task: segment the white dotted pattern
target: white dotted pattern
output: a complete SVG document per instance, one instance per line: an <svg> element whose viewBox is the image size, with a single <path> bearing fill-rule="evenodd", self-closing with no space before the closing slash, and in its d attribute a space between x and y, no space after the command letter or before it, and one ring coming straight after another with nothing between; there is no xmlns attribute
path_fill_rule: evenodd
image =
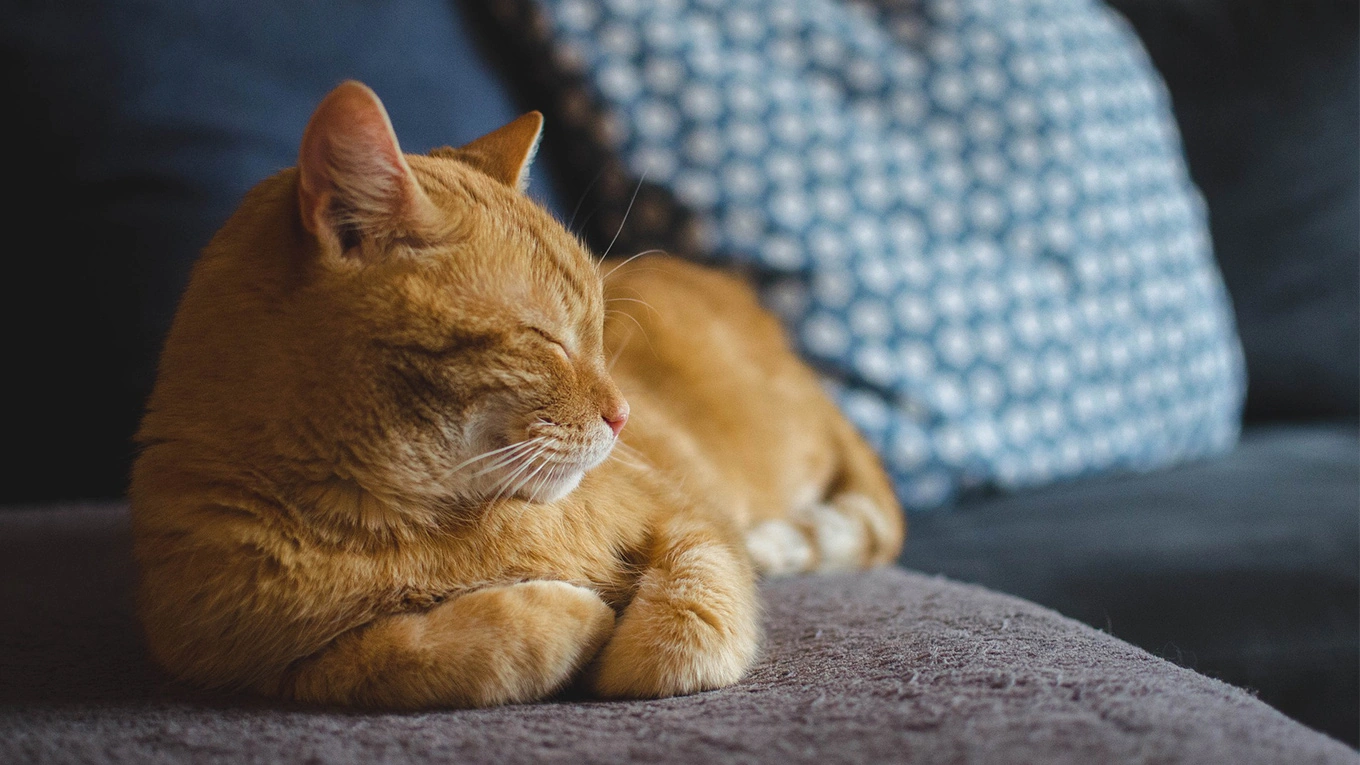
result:
<svg viewBox="0 0 1360 765"><path fill-rule="evenodd" d="M1228 448L1235 441L1245 380L1223 285L1213 265L1201 201L1188 180L1164 93L1131 33L1095 0L883 0L877 3L797 0L535 0L565 79L585 82L586 93L569 93L565 101L635 176L669 190L689 211L707 257L748 266L761 278L767 303L785 319L805 355L827 373L828 386L883 456L908 507L935 508L972 486L1015 488L1116 469L1146 469ZM675 219L643 210L638 225ZM615 201L621 211L632 189L623 184Z"/></svg>

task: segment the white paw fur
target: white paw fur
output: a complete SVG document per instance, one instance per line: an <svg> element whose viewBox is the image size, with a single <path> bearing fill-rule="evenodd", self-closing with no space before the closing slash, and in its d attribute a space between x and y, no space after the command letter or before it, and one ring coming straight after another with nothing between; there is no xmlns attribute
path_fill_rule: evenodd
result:
<svg viewBox="0 0 1360 765"><path fill-rule="evenodd" d="M875 549L881 549L891 541L897 534L892 521L880 506L867 496L857 493L848 492L837 495L833 500L836 509L846 517L858 521L868 536L864 541L864 554L866 558L873 554Z"/></svg>
<svg viewBox="0 0 1360 765"><path fill-rule="evenodd" d="M747 532L746 537L747 550L755 567L760 574L767 576L780 576L809 570L814 560L814 551L807 538L801 530L788 521L776 519L763 522Z"/></svg>
<svg viewBox="0 0 1360 765"><path fill-rule="evenodd" d="M797 514L798 518L811 534L817 549L817 570L825 572L857 569L864 564L866 543L864 526L856 518L848 516L836 507L820 504L809 507Z"/></svg>

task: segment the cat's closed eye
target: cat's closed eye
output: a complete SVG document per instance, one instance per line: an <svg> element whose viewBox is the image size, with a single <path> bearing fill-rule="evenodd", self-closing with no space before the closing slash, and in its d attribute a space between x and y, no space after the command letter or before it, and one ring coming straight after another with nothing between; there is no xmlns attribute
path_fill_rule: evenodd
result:
<svg viewBox="0 0 1360 765"><path fill-rule="evenodd" d="M536 326L528 326L526 330L538 336L551 345L567 359L571 360L571 355L564 343L548 331Z"/></svg>

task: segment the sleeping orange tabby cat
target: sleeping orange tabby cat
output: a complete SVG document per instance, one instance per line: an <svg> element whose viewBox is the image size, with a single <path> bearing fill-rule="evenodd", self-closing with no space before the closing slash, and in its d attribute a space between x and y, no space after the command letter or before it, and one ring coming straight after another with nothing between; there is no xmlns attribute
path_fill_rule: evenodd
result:
<svg viewBox="0 0 1360 765"><path fill-rule="evenodd" d="M521 192L542 121L534 112L462 148L404 157L377 96L351 81L322 102L303 136L298 166L261 182L204 251L176 316L141 430L131 489L143 621L155 659L181 680L318 702L393 708L485 705L539 699L575 681L605 697L659 697L731 685L752 665L760 641L755 574L876 565L894 559L903 537L901 514L875 457L788 349L776 322L735 279L660 256L639 260L606 275L577 240Z"/></svg>

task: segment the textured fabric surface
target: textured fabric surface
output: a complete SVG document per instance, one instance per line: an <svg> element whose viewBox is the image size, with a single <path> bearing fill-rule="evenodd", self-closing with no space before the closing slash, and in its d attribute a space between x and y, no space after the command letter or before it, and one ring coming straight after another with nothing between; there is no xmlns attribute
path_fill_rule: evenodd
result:
<svg viewBox="0 0 1360 765"><path fill-rule="evenodd" d="M1266 420L1344 416L1354 419L1360 409L1360 50L1360 6L1352 0L1112 0L1136 28L1169 87L1193 177L1206 198L1217 258L1233 300L1250 378L1246 410L1249 419Z"/></svg>
<svg viewBox="0 0 1360 765"><path fill-rule="evenodd" d="M26 328L11 339L16 363L42 371L10 379L11 393L28 404L9 413L8 433L26 446L14 459L0 501L122 494L132 454L129 442L151 384L164 333L196 255L256 182L294 163L305 122L322 96L346 77L372 84L387 105L405 150L417 152L470 140L507 122L518 113L498 74L473 43L478 38L456 4L442 0L293 2L170 0L74 0L62 3L11 3L0 18L0 87L9 115L2 129L12 148L6 163L7 180L16 191L0 210L12 250L26 253L25 278L6 280L4 323ZM535 184L532 194L548 195L547 184Z"/></svg>
<svg viewBox="0 0 1360 765"><path fill-rule="evenodd" d="M1340 743L1302 727L1242 691L1180 667L1030 603L972 586L893 569L858 575L788 579L765 586L768 638L763 659L747 679L733 688L676 699L619 704L573 700L498 709L393 715L281 707L250 700L201 696L168 686L145 662L130 609L127 517L118 505L0 511L0 763L170 763L607 762L710 763L962 762L1357 763L1360 757Z"/></svg>
<svg viewBox="0 0 1360 765"><path fill-rule="evenodd" d="M920 2L844 3L827 0L613 2L606 0L533 0L537 23L514 16L523 0L500 0L509 27L539 31L560 74L563 120L622 161L599 159L602 241L609 243L627 206L633 207L616 250L622 254L655 244L750 268L762 283L765 301L784 316L802 352L824 370L847 412L882 453L908 507L939 507L965 486L1021 487L1120 469L1144 469L1226 449L1236 438L1243 384L1241 358L1225 291L1213 263L1201 202L1188 178L1164 90L1134 37L1116 16L1095 0L924 0Z"/></svg>
<svg viewBox="0 0 1360 765"><path fill-rule="evenodd" d="M1307 724L1355 744L1360 733L1360 440L1353 425L1248 428L1238 449L1224 457L1150 475L1090 482L1021 495L966 502L953 513L917 517L902 561L908 567L997 588L1078 618L1175 662L1259 692L1262 699Z"/></svg>

